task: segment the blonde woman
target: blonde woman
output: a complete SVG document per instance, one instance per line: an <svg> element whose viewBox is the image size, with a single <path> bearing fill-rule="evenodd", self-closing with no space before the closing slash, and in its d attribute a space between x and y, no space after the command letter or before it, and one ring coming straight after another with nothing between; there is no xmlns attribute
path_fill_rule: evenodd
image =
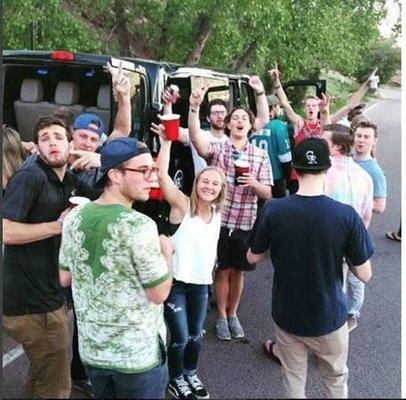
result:
<svg viewBox="0 0 406 400"><path fill-rule="evenodd" d="M223 172L219 168L211 166L203 169L196 175L190 198L178 189L168 174L171 141L166 140L163 126L152 124L152 130L161 136L161 146L157 163L159 184L170 207L169 223L180 226L172 237L175 250L173 256L173 286L164 308L165 318L169 328L171 338L168 350L168 362L170 379L168 390L175 398L208 398L209 394L199 379L196 373L199 355L201 348L203 326L206 314L208 295L208 285L212 283L212 272L215 261L221 222L221 210L224 204L226 188L226 180Z"/></svg>
<svg viewBox="0 0 406 400"><path fill-rule="evenodd" d="M23 147L19 133L11 128L3 125L2 129L3 137L3 167L2 182L3 190L5 190L9 180L14 173L21 165L26 157L26 153Z"/></svg>

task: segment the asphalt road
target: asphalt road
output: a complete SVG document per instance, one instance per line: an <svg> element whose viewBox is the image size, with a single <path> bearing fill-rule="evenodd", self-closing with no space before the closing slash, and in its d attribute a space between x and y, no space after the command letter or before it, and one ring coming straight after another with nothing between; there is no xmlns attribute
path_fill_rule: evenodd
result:
<svg viewBox="0 0 406 400"><path fill-rule="evenodd" d="M370 108L367 114L379 127L378 161L386 172L388 184L387 209L383 215L374 215L370 230L376 249L372 260L373 266L373 278L367 286L365 303L359 325L350 335L349 370L349 396L353 398L401 398L401 283L400 244L386 239L385 232L397 229L400 221L401 194L400 185L401 134L400 123L400 90L381 90L385 98ZM269 337L274 337L271 321L271 304L270 297L273 271L269 261L260 264L255 271L246 275L246 282L239 314L246 332L246 338L242 341L222 342L215 338L214 329L216 316L214 309L208 313L205 327L207 331L200 363L199 375L213 398L279 398L283 395L281 383L281 374L280 367L270 361L262 351L262 341ZM2 386L2 398L18 398L28 369L28 362L24 354L3 367ZM323 390L315 359L310 357L308 373L307 397L323 398ZM3 363L16 344L3 334ZM74 391L71 396L75 398L84 397Z"/></svg>

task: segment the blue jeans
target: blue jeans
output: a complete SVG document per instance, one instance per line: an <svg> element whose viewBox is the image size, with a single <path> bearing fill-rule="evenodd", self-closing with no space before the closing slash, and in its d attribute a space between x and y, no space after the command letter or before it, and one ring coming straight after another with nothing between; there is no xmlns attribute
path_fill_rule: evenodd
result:
<svg viewBox="0 0 406 400"><path fill-rule="evenodd" d="M170 379L177 378L184 374L192 375L196 372L198 360L202 344L202 331L207 309L208 295L208 285L190 284L174 280L174 282L169 296L165 303L164 314L170 333L170 341L168 351L168 363Z"/></svg>
<svg viewBox="0 0 406 400"><path fill-rule="evenodd" d="M166 387L168 382L168 372L166 362L147 372L138 374L126 374L111 370L97 368L86 365L86 371L91 382L92 394L94 398L105 399L125 398L130 399L164 399Z"/></svg>
<svg viewBox="0 0 406 400"><path fill-rule="evenodd" d="M360 280L349 270L347 284L347 304L348 314L354 315L353 316L358 319L360 316L360 311L364 302L365 290L365 284Z"/></svg>

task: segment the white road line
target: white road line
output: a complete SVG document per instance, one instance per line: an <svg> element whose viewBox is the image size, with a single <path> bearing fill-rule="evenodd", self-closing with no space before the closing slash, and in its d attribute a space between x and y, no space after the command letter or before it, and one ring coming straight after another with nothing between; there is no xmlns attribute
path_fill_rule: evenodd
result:
<svg viewBox="0 0 406 400"><path fill-rule="evenodd" d="M367 113L371 111L375 106L379 104L379 101L378 101L374 103L365 110L365 113Z"/></svg>
<svg viewBox="0 0 406 400"><path fill-rule="evenodd" d="M18 345L5 354L3 356L3 368L4 368L9 364L24 354L24 350L22 346L23 345Z"/></svg>

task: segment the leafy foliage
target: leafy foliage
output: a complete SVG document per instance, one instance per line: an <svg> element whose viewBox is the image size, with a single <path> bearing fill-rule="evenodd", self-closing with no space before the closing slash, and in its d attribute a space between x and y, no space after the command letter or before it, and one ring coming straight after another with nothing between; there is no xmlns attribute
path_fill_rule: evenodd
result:
<svg viewBox="0 0 406 400"><path fill-rule="evenodd" d="M45 1L37 0L5 0L3 4L4 16L4 49L26 49L30 48L30 26L32 23L33 31L33 41L36 50L63 49L69 49L74 51L86 50L88 52L100 52L102 47L96 31L83 23L78 15L74 12L68 12L63 8L61 0L49 0Z"/></svg>
<svg viewBox="0 0 406 400"><path fill-rule="evenodd" d="M363 68L366 58L379 40L378 24L385 14L385 0L215 0L115 0L111 1L101 0L4 0L4 28L5 48L16 49L27 48L29 44L29 26L33 21L37 28L35 49L69 49L74 51L107 53L114 55L141 57L175 62L184 64L198 41L203 38L199 34L200 21L206 20L207 41L200 48L199 65L228 70L232 69L265 75L267 69L277 62L282 72L282 81L319 75L320 68L333 68L349 76Z"/></svg>
<svg viewBox="0 0 406 400"><path fill-rule="evenodd" d="M364 81L368 76L371 70L375 67L379 67L377 74L379 75L381 84L388 83L395 73L397 69L400 69L401 61L401 54L400 49L395 47L393 40L389 39L377 41L370 47L366 53L362 63L355 73L354 75L358 80L360 82Z"/></svg>

